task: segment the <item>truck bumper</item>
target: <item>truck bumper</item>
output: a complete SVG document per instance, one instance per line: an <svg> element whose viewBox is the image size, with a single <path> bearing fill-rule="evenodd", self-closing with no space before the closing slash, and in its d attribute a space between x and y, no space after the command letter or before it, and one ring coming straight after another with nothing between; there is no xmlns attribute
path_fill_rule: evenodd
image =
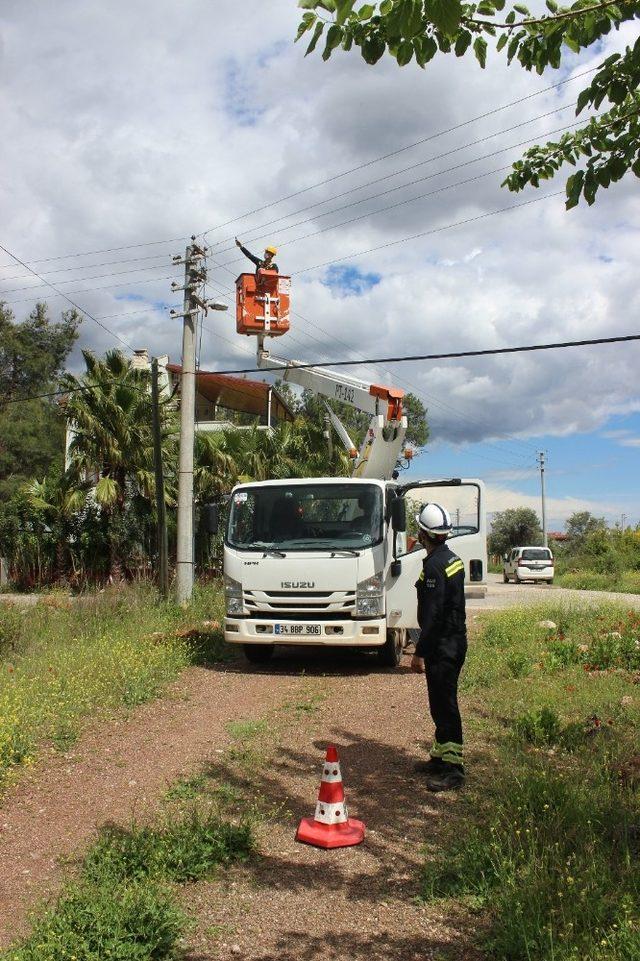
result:
<svg viewBox="0 0 640 961"><path fill-rule="evenodd" d="M224 628L225 641L232 644L275 644L286 645L368 647L382 646L386 640L386 618L372 619L359 621L348 619L337 621L319 622L321 632L317 634L282 634L277 631L277 626L298 627L305 631L309 621L292 622L277 622L259 619L226 617Z"/></svg>

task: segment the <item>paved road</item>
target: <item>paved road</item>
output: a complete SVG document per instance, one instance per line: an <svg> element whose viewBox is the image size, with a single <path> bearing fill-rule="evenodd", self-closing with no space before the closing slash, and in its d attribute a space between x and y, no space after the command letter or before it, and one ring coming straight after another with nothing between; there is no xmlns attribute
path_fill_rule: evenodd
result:
<svg viewBox="0 0 640 961"><path fill-rule="evenodd" d="M568 603L587 604L600 603L607 600L619 602L631 607L640 608L640 595L598 591L573 590L544 584L522 583L524 584L503 584L502 575L488 573L488 591L485 599L467 599L467 609L489 610L521 605L564 602Z"/></svg>

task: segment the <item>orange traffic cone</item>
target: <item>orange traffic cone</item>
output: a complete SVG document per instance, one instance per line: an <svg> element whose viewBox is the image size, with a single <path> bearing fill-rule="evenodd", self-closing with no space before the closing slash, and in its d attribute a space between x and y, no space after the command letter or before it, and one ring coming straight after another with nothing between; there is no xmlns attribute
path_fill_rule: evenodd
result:
<svg viewBox="0 0 640 961"><path fill-rule="evenodd" d="M363 822L349 817L345 802L338 753L335 746L330 745L327 750L314 818L302 818L296 833L296 840L305 843L327 849L356 845L364 841L365 827Z"/></svg>

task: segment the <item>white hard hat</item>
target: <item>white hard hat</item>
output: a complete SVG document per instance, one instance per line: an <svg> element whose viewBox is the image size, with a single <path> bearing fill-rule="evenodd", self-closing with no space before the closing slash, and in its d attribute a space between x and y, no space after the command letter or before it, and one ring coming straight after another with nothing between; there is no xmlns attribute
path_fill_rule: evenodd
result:
<svg viewBox="0 0 640 961"><path fill-rule="evenodd" d="M419 529L429 534L444 535L450 534L452 528L451 518L447 510L435 503L427 503L416 518Z"/></svg>

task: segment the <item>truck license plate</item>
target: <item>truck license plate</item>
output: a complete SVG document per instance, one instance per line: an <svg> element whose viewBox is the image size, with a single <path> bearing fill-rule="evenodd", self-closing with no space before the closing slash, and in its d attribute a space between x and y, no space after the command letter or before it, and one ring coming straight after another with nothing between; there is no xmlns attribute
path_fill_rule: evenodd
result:
<svg viewBox="0 0 640 961"><path fill-rule="evenodd" d="M321 624L287 624L275 624L274 631L275 635L293 636L307 636L311 635L316 636L322 634Z"/></svg>

